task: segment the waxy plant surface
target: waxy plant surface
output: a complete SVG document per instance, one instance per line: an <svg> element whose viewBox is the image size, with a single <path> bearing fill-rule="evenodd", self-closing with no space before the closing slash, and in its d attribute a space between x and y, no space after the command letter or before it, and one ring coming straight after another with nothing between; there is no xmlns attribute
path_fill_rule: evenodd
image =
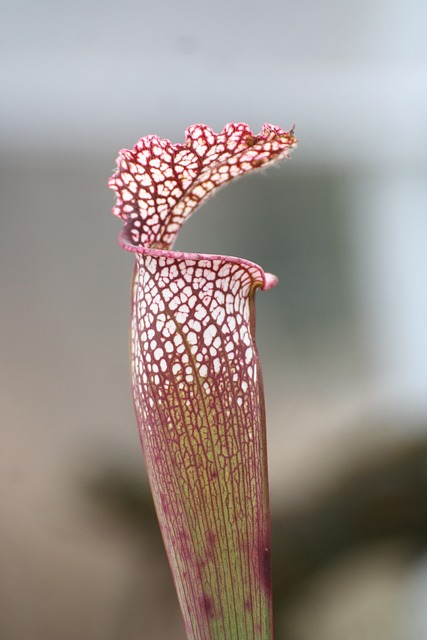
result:
<svg viewBox="0 0 427 640"><path fill-rule="evenodd" d="M212 191L234 178L287 156L296 143L293 133L268 124L255 136L245 123L231 123L219 135L203 124L187 128L185 144L175 144L151 135L140 139L132 150L122 150L117 161L118 169L108 183L117 193L117 203L112 212L125 221L119 240L122 247L135 254L131 331L133 395L138 426L158 517L176 586L188 638L200 640L264 640L272 638L269 508L263 391L259 360L255 343L254 291L273 287L277 279L247 260L227 256L181 253L170 250L183 223Z"/></svg>

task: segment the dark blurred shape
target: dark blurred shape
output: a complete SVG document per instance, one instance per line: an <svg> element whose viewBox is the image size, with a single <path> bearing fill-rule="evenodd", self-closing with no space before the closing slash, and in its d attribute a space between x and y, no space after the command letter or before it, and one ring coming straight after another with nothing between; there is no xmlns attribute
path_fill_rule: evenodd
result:
<svg viewBox="0 0 427 640"><path fill-rule="evenodd" d="M86 484L89 496L118 517L139 528L143 526L146 532L157 531L158 526L152 498L148 485L136 472L128 472L118 465L112 464L111 466L105 467L97 477Z"/></svg>
<svg viewBox="0 0 427 640"><path fill-rule="evenodd" d="M292 604L316 576L331 564L351 553L374 543L394 539L405 540L413 552L414 561L427 545L427 439L420 436L419 439L391 441L382 451L371 453L368 459L359 453L336 478L334 483L316 499L299 507L285 508L272 514L273 562L273 579L276 610L292 609ZM149 488L139 475L122 467L113 465L102 472L96 481L89 484L91 497L131 525L159 551L161 547L161 540ZM283 501L286 506L286 494Z"/></svg>
<svg viewBox="0 0 427 640"><path fill-rule="evenodd" d="M280 514L274 513L272 522L274 582L274 593L278 607L300 593L314 576L333 562L359 548L390 539L404 539L413 547L414 559L427 547L427 440L421 437L413 440L400 440L367 460L355 458L335 481L329 492L324 494L316 503L309 504L300 509L284 509Z"/></svg>

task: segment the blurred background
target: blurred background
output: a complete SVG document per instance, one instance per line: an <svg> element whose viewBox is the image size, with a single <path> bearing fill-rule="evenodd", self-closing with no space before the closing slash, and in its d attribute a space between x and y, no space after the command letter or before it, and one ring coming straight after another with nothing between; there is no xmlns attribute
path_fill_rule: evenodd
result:
<svg viewBox="0 0 427 640"><path fill-rule="evenodd" d="M1 213L0 252L1 304L0 625L0 640L184 640L183 628L152 509L132 408L128 368L129 291L133 258L115 244L121 224L110 213L114 198L106 186L119 148L132 146L140 136L152 133L181 142L187 125L203 121L219 132L228 121L245 121L257 133L264 121L290 128L295 123L300 144L291 161L233 183L206 204L184 229L176 248L244 256L279 276L279 287L258 296L258 338L266 385L273 532L276 638L286 640L421 640L427 639L427 119L427 4L422 0L317 1L176 2L18 0L1 4Z"/></svg>

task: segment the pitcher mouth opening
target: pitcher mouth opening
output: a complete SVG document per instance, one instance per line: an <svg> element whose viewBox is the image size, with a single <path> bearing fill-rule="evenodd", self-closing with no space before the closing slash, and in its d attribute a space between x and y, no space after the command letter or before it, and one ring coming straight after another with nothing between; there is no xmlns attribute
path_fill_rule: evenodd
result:
<svg viewBox="0 0 427 640"><path fill-rule="evenodd" d="M266 272L256 263L244 258L233 256L218 254L210 254L187 252L183 252L170 249L162 249L151 247L146 247L135 244L130 236L129 230L125 224L118 237L118 242L120 247L127 251L137 255L149 255L153 257L161 257L188 262L190 264L201 262L206 262L219 261L230 264L237 264L248 269L251 274L254 288L259 288L263 291L271 289L278 284L278 279L276 275Z"/></svg>

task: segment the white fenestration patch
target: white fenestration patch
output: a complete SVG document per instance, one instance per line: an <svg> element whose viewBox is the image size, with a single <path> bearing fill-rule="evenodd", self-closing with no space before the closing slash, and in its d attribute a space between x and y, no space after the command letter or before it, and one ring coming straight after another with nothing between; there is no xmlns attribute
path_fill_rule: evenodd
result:
<svg viewBox="0 0 427 640"><path fill-rule="evenodd" d="M205 346L210 346L217 333L217 328L214 324L210 324L205 330L203 334L203 338Z"/></svg>

